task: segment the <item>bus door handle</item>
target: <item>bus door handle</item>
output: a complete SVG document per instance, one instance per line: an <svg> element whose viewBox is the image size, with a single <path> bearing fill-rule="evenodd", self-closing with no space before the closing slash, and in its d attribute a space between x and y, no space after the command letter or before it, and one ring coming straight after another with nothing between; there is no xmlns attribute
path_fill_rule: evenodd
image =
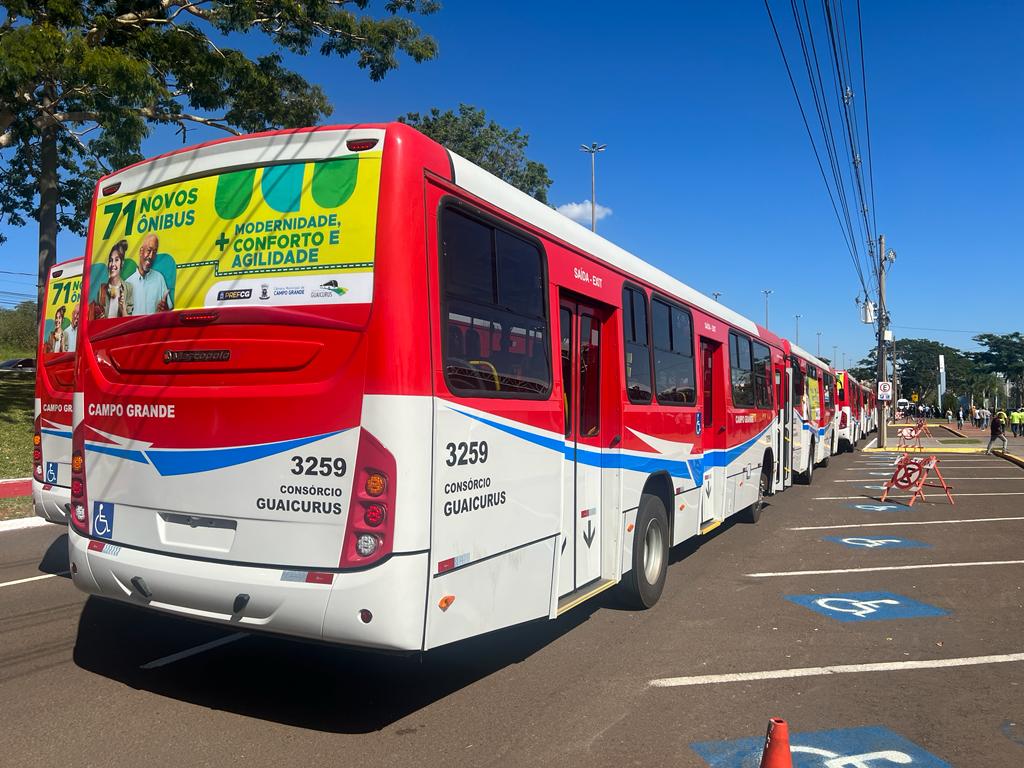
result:
<svg viewBox="0 0 1024 768"><path fill-rule="evenodd" d="M719 427L718 432L721 433L726 431L726 427L724 425Z"/></svg>
<svg viewBox="0 0 1024 768"><path fill-rule="evenodd" d="M621 435L617 434L612 439L608 447L613 448L621 442Z"/></svg>

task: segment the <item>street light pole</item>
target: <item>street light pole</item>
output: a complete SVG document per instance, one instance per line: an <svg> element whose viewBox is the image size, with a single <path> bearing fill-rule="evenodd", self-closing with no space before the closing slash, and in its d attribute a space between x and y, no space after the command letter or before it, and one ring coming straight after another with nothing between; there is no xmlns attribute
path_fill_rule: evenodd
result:
<svg viewBox="0 0 1024 768"><path fill-rule="evenodd" d="M817 355L820 359L821 353L820 349L821 345L821 341L822 331L816 332L817 338Z"/></svg>
<svg viewBox="0 0 1024 768"><path fill-rule="evenodd" d="M596 233L596 154L606 150L607 144L599 144L596 142L592 142L591 146L581 145L580 150L590 154L592 170L592 184L591 205L592 231Z"/></svg>
<svg viewBox="0 0 1024 768"><path fill-rule="evenodd" d="M720 291L713 291L712 294L714 298L715 301L718 302L719 298L722 294L722 292Z"/></svg>
<svg viewBox="0 0 1024 768"><path fill-rule="evenodd" d="M799 322L802 315L797 313L795 316L796 323L795 334L795 343L799 346Z"/></svg>
<svg viewBox="0 0 1024 768"><path fill-rule="evenodd" d="M838 346L833 344L833 348L832 365L834 366L837 361L838 363Z"/></svg>
<svg viewBox="0 0 1024 768"><path fill-rule="evenodd" d="M768 329L769 317L769 295L773 293L773 289L763 289L762 292L765 298L765 318L764 327Z"/></svg>

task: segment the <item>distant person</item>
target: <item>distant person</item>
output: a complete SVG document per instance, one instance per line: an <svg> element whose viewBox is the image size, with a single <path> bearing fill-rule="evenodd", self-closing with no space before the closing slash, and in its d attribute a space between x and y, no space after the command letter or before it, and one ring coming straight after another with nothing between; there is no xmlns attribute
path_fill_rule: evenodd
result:
<svg viewBox="0 0 1024 768"><path fill-rule="evenodd" d="M991 454L991 448L996 439L1002 440L1002 451L1005 453L1008 443L1005 433L1005 425L1002 419L1000 418L1001 414L997 413L991 420L990 435L990 439L986 449L986 454Z"/></svg>
<svg viewBox="0 0 1024 768"><path fill-rule="evenodd" d="M964 410L962 406L959 406L957 414L957 429L962 430L964 423Z"/></svg>
<svg viewBox="0 0 1024 768"><path fill-rule="evenodd" d="M173 305L164 276L159 272L152 269L153 263L158 252L159 242L157 235L149 234L143 238L139 248L138 270L125 281L134 288L135 305L131 315L146 315L169 310Z"/></svg>
<svg viewBox="0 0 1024 768"><path fill-rule="evenodd" d="M952 410L948 407L946 411L946 416L947 424L951 424L953 415Z"/></svg>
<svg viewBox="0 0 1024 768"><path fill-rule="evenodd" d="M1019 409L1010 412L1009 417L1011 430L1014 437L1020 437L1021 417L1021 413Z"/></svg>

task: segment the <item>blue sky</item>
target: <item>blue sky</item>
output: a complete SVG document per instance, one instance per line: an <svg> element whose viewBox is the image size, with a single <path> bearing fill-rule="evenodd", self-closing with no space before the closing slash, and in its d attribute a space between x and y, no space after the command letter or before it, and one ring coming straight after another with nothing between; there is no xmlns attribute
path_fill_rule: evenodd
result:
<svg viewBox="0 0 1024 768"><path fill-rule="evenodd" d="M310 55L288 63L325 88L335 108L330 122L386 120L406 112L473 104L507 127L520 127L531 136L529 155L550 169L552 204L582 203L590 197L590 165L578 145L598 140L609 147L598 159L597 201L613 211L597 225L601 234L703 292L722 291L722 302L760 322L764 320L762 289L771 288L769 327L793 339L796 313L800 313L800 343L814 352L821 331L821 353L831 358L833 345L854 362L873 344L871 327L859 323L854 298L860 288L807 139L762 2L683 2L632 7L619 3L485 2L447 0L439 13L421 22L441 46L438 59L418 66L406 60L380 83L373 83L350 62ZM927 330L1010 332L1021 328L1018 300L1009 289L1023 269L1020 227L1024 183L1024 72L1018 48L1024 5L1013 0L933 3L862 0L878 229L899 255L889 277L890 308L897 337L931 337L961 348L973 348L970 333ZM4 270L34 272L35 225L8 232ZM801 63L788 4L771 0L792 63ZM58 241L61 259L81 252L82 240L66 234ZM156 135L143 146L148 155L177 145L170 135ZM1 275L3 290L27 289L34 281ZM267 50L257 38L242 45L251 53ZM195 130L189 143L218 135Z"/></svg>

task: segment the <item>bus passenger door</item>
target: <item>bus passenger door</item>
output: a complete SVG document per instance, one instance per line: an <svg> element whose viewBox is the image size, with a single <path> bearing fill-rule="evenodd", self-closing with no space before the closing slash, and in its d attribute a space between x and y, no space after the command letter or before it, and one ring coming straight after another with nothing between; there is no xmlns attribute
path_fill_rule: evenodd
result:
<svg viewBox="0 0 1024 768"><path fill-rule="evenodd" d="M725 452L727 431L725 421L725 389L723 377L722 343L701 337L700 343L702 380L702 427L701 431L704 467L701 498L701 519L702 531L707 530L724 519L724 507L726 488Z"/></svg>
<svg viewBox="0 0 1024 768"><path fill-rule="evenodd" d="M596 308L565 297L560 303L559 326L564 396L566 463L564 475L563 532L559 569L559 592L562 596L601 577L602 517L602 450L606 444L604 433L614 429L614 425L602 425L602 398L608 395L601 391L603 313Z"/></svg>

